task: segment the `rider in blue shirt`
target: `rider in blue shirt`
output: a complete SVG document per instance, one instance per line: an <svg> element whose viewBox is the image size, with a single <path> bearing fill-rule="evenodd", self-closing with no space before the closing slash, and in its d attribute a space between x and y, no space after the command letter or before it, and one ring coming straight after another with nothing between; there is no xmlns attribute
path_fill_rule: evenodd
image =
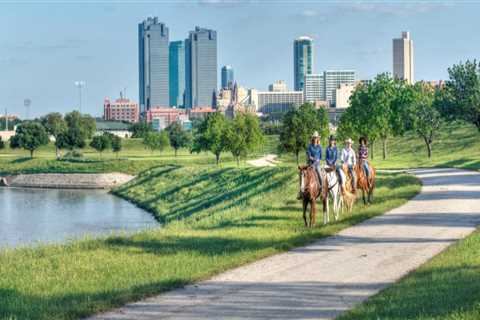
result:
<svg viewBox="0 0 480 320"><path fill-rule="evenodd" d="M326 163L330 168L335 169L336 167L336 162L338 158L338 152L337 150L335 137L332 134L329 138L329 145L326 149L326 158L325 156Z"/></svg>
<svg viewBox="0 0 480 320"><path fill-rule="evenodd" d="M307 163L315 168L316 171L319 179L320 185L322 184L321 173L320 161L322 158L322 149L320 143L320 136L316 130L312 136L311 142L307 148Z"/></svg>

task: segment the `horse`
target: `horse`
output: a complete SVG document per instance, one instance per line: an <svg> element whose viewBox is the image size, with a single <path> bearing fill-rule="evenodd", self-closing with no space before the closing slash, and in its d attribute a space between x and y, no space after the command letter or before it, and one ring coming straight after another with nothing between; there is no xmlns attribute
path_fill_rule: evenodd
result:
<svg viewBox="0 0 480 320"><path fill-rule="evenodd" d="M316 202L317 198L321 197L323 205L324 217L324 224L325 222L325 214L327 198L325 192L324 193L325 188L321 188L318 177L317 173L314 167L310 166L299 166L300 188L300 192L303 205L303 216L304 222L306 227L313 227L316 222ZM310 205L310 212L308 224L307 221L306 213L309 203Z"/></svg>
<svg viewBox="0 0 480 320"><path fill-rule="evenodd" d="M335 221L339 220L339 212L342 205L342 198L341 185L335 170L336 169L326 168L326 186L327 190L326 191L327 197L326 206L326 210L324 210L324 223L329 223L329 205L328 196L331 196L333 205L333 209Z"/></svg>
<svg viewBox="0 0 480 320"><path fill-rule="evenodd" d="M369 175L368 180L365 171L361 162L356 164L354 169L357 177L357 188L362 190L362 197L364 204L371 204L373 199L373 192L375 188L375 184L376 172L375 168L369 163ZM365 195L368 195L366 200Z"/></svg>
<svg viewBox="0 0 480 320"><path fill-rule="evenodd" d="M353 205L356 199L356 194L353 189L352 182L352 177L349 173L349 171L348 166L345 164L341 166L340 174L342 175L342 195L340 203L341 209L346 209L349 214L353 209Z"/></svg>

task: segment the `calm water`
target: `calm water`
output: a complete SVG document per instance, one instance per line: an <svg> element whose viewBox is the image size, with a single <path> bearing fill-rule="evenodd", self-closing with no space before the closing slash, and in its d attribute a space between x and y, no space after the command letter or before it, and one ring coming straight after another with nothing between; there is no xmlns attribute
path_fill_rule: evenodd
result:
<svg viewBox="0 0 480 320"><path fill-rule="evenodd" d="M20 245L64 241L68 239L81 237L85 235L95 236L115 232L130 232L154 227L158 225L151 215L147 212L126 201L105 192L107 191L87 190L22 189L18 188L0 188L0 247L12 247Z"/></svg>

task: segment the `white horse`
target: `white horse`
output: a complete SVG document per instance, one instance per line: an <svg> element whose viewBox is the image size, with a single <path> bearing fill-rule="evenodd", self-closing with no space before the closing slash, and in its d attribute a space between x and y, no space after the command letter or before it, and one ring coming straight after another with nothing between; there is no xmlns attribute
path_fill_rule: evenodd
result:
<svg viewBox="0 0 480 320"><path fill-rule="evenodd" d="M327 224L329 221L329 198L332 198L334 217L336 222L339 218L340 209L342 205L341 186L340 182L334 169L329 172L325 172L327 185L326 183L327 190L326 209L324 212L324 224Z"/></svg>

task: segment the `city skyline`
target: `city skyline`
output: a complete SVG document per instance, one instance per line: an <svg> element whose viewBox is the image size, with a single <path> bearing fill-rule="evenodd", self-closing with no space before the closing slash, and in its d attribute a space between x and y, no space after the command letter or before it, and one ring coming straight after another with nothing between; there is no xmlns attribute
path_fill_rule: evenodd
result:
<svg viewBox="0 0 480 320"><path fill-rule="evenodd" d="M268 6L264 4L217 1L203 1L192 3L160 3L148 5L119 4L85 5L65 4L45 5L27 4L15 5L1 4L0 27L13 31L3 33L0 38L3 51L0 56L0 69L4 77L0 81L0 89L5 93L0 107L23 117L25 113L24 99L31 99L30 115L36 116L53 111L68 112L78 104L78 91L73 82L80 79L85 81L83 111L99 115L104 96L116 96L118 91L127 88L127 97L137 101L138 91L137 23L149 16L156 16L169 27L171 40L181 40L197 25L218 31L218 67L227 64L235 65L235 78L242 85L263 90L271 83L279 79L285 80L289 88L293 88L292 41L302 35L311 36L315 42L315 73L328 69L356 69L359 79L371 78L379 72L392 72L392 40L402 31L411 31L415 40L415 80L434 80L447 78L447 68L453 64L478 57L479 48L478 33L468 32L480 26L473 15L480 7L477 3L457 7L454 3L410 5L406 3L391 3L387 4L352 2L340 4L324 4L300 3L295 5L275 3ZM447 23L453 14L466 22L451 29ZM99 24L109 20L122 21L114 28L100 28ZM445 38L453 39L451 45L441 49ZM22 14L24 23L16 23L19 10ZM181 12L185 19L174 19ZM255 18L262 17L262 28ZM246 18L253 22L245 25ZM68 23L72 18L76 24Z"/></svg>

